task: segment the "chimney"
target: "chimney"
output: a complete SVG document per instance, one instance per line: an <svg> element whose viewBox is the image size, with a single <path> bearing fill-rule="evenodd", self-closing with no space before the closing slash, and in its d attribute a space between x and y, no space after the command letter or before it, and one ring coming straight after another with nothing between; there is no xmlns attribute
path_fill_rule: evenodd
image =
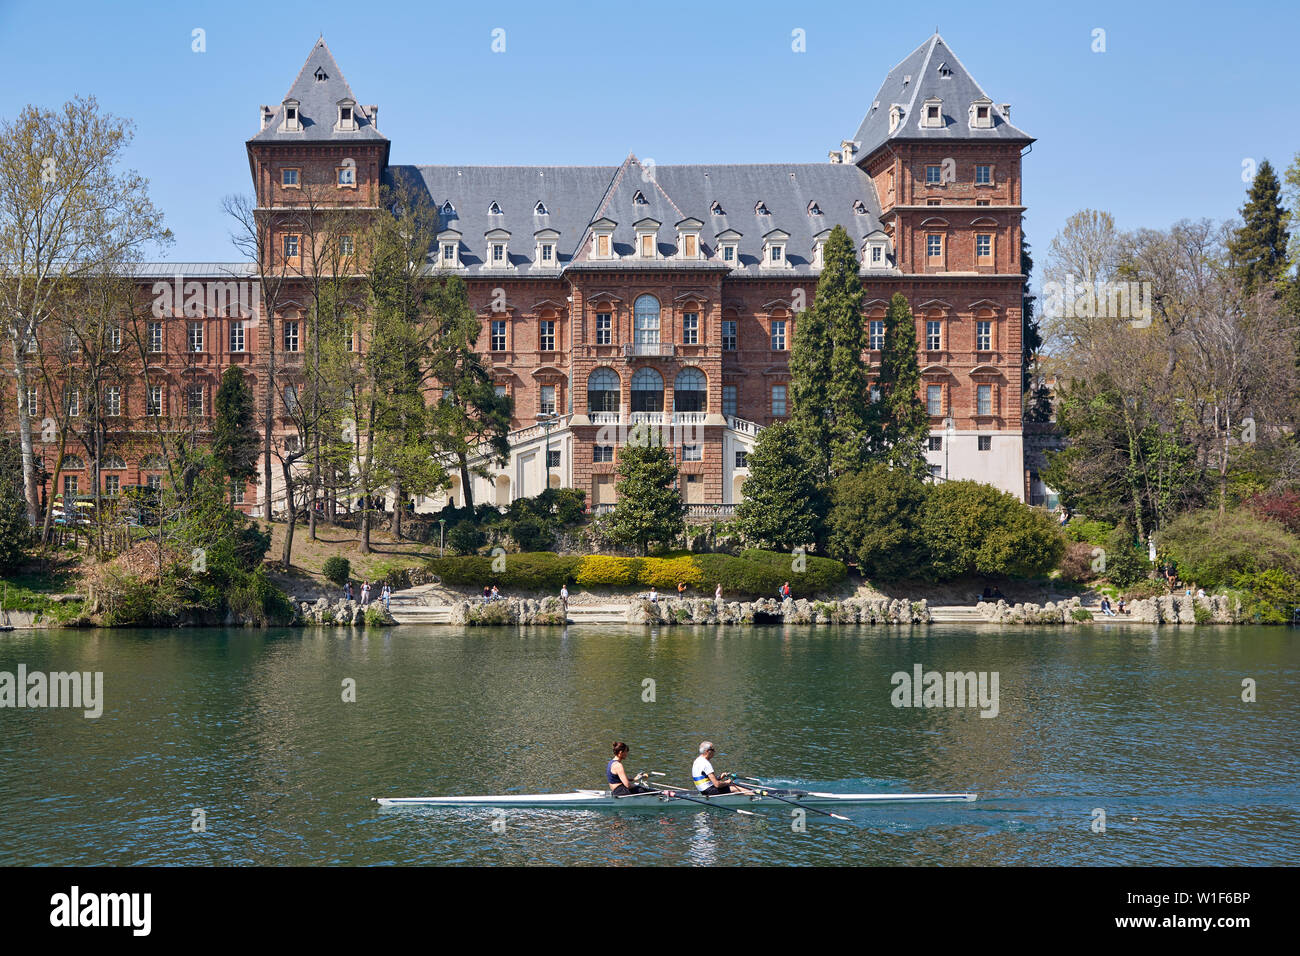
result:
<svg viewBox="0 0 1300 956"><path fill-rule="evenodd" d="M369 105L365 108L370 119L372 125L377 131L378 125L377 119L379 106L375 105Z"/></svg>
<svg viewBox="0 0 1300 956"><path fill-rule="evenodd" d="M841 164L843 161L841 152L833 149L829 151L829 160L831 164Z"/></svg>
<svg viewBox="0 0 1300 956"><path fill-rule="evenodd" d="M1005 103L999 104L999 108L1006 120L1009 121L1011 108L1010 104Z"/></svg>
<svg viewBox="0 0 1300 956"><path fill-rule="evenodd" d="M841 141L842 163L847 164L852 164L857 148L859 144L855 141Z"/></svg>
<svg viewBox="0 0 1300 956"><path fill-rule="evenodd" d="M260 106L260 129L265 131L271 119L274 111L272 107L267 105Z"/></svg>

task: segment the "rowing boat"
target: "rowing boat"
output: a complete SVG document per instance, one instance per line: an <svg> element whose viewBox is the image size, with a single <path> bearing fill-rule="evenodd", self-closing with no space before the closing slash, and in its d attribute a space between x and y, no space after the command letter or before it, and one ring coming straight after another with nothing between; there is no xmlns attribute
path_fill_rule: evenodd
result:
<svg viewBox="0 0 1300 956"><path fill-rule="evenodd" d="M754 804L765 804L775 807L789 801L810 806L891 803L971 802L977 799L976 793L940 793L918 794L882 793L834 793L789 789L765 788L765 794L721 794L707 797L692 790L682 790L683 798L674 797L674 790L614 797L609 790L578 790L568 793L482 796L373 798L382 808L423 806L469 808L570 809L629 809L641 807L668 808L688 808L702 801L725 807L748 807Z"/></svg>

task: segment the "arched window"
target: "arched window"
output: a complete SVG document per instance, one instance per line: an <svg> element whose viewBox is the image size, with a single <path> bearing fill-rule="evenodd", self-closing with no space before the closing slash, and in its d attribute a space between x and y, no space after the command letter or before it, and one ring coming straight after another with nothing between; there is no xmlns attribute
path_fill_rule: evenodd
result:
<svg viewBox="0 0 1300 956"><path fill-rule="evenodd" d="M83 470L85 467L83 460L79 457L75 455L66 455L63 460L62 467L63 470Z"/></svg>
<svg viewBox="0 0 1300 956"><path fill-rule="evenodd" d="M705 410L707 394L707 380L703 372L696 368L686 367L677 375L674 385L674 412L699 412Z"/></svg>
<svg viewBox="0 0 1300 956"><path fill-rule="evenodd" d="M101 470L126 470L126 465L124 459L117 455L110 454L102 458L100 466Z"/></svg>
<svg viewBox="0 0 1300 956"><path fill-rule="evenodd" d="M620 398L620 380L616 372L610 368L602 367L593 371L588 378L588 412L618 412Z"/></svg>
<svg viewBox="0 0 1300 956"><path fill-rule="evenodd" d="M166 461L160 456L153 455L143 458L140 464L140 469L143 471L166 470Z"/></svg>
<svg viewBox="0 0 1300 956"><path fill-rule="evenodd" d="M657 412L663 410L663 381L658 372L650 368L641 368L633 376L631 384L632 412Z"/></svg>
<svg viewBox="0 0 1300 956"><path fill-rule="evenodd" d="M634 344L657 345L660 341L660 304L653 296L647 294L636 298L634 305Z"/></svg>

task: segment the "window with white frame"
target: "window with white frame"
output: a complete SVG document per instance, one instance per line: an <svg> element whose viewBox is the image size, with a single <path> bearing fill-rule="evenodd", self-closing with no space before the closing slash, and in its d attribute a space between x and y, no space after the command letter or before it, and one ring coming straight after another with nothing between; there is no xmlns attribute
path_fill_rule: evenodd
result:
<svg viewBox="0 0 1300 956"><path fill-rule="evenodd" d="M786 342L786 322L783 320L773 320L771 323L771 350L776 351L781 351L785 350Z"/></svg>
<svg viewBox="0 0 1300 956"><path fill-rule="evenodd" d="M506 246L504 243L496 242L491 244L491 258L493 266L501 266L505 264L505 256Z"/></svg>
<svg viewBox="0 0 1300 956"><path fill-rule="evenodd" d="M109 341L110 349L114 352L119 352L122 347L122 340L121 327L114 325L109 329Z"/></svg>
<svg viewBox="0 0 1300 956"><path fill-rule="evenodd" d="M506 322L503 320L492 320L490 327L490 341L491 351L505 351L507 346L506 343Z"/></svg>
<svg viewBox="0 0 1300 956"><path fill-rule="evenodd" d="M39 414L40 407L38 387L32 386L27 387L26 404L29 416Z"/></svg>
<svg viewBox="0 0 1300 956"><path fill-rule="evenodd" d="M441 243L443 265L454 266L456 262L457 242L445 241Z"/></svg>
<svg viewBox="0 0 1300 956"><path fill-rule="evenodd" d="M739 469L748 467L748 460L747 462L748 451L741 449L736 449L734 459L735 467Z"/></svg>
<svg viewBox="0 0 1300 956"><path fill-rule="evenodd" d="M976 351L990 351L992 348L992 321L977 321L976 326Z"/></svg>
<svg viewBox="0 0 1300 956"><path fill-rule="evenodd" d="M204 333L203 322L188 322L187 339L187 344L188 350L192 353L201 353L204 349Z"/></svg>
<svg viewBox="0 0 1300 956"><path fill-rule="evenodd" d="M881 401L882 395L881 388L877 385L872 385L869 390L870 401L874 403Z"/></svg>
<svg viewBox="0 0 1300 956"><path fill-rule="evenodd" d="M926 165L926 171L925 182L929 185L942 184L942 166L937 165Z"/></svg>
<svg viewBox="0 0 1300 956"><path fill-rule="evenodd" d="M612 313L608 312L598 312L596 315L596 325L595 332L597 345L608 345L612 344Z"/></svg>
<svg viewBox="0 0 1300 956"><path fill-rule="evenodd" d="M977 164L975 168L975 185L990 185L993 183L992 172L992 165L986 164Z"/></svg>
<svg viewBox="0 0 1300 956"><path fill-rule="evenodd" d="M993 238L991 234L978 234L976 237L976 251L977 259L983 261L992 259L992 246Z"/></svg>
<svg viewBox="0 0 1300 956"><path fill-rule="evenodd" d="M545 415L555 415L556 411L556 386L552 385L543 385L540 389L539 412Z"/></svg>
<svg viewBox="0 0 1300 956"><path fill-rule="evenodd" d="M294 188L299 187L300 169L294 167L282 168L282 186L290 188Z"/></svg>
<svg viewBox="0 0 1300 956"><path fill-rule="evenodd" d="M927 400L927 413L934 418L943 414L943 387L940 385L928 385L926 390Z"/></svg>
<svg viewBox="0 0 1300 956"><path fill-rule="evenodd" d="M992 414L992 386L987 384L977 385L977 414L983 416L987 416Z"/></svg>
<svg viewBox="0 0 1300 956"><path fill-rule="evenodd" d="M699 316L697 312L687 312L683 314L682 341L684 345L694 345L699 344Z"/></svg>
<svg viewBox="0 0 1300 956"><path fill-rule="evenodd" d="M941 347L941 322L936 320L926 320L926 349L930 351L938 351Z"/></svg>
<svg viewBox="0 0 1300 956"><path fill-rule="evenodd" d="M702 445L685 445L683 448L683 461L703 461L702 449Z"/></svg>
<svg viewBox="0 0 1300 956"><path fill-rule="evenodd" d="M105 387L104 398L105 414L109 417L116 417L121 415L121 387L113 384Z"/></svg>
<svg viewBox="0 0 1300 956"><path fill-rule="evenodd" d="M555 329L556 323L552 320L542 320L539 324L539 349L542 351L555 351Z"/></svg>
<svg viewBox="0 0 1300 956"><path fill-rule="evenodd" d="M79 477L74 475L65 475L63 479L63 490L65 503L71 498L77 497L79 490Z"/></svg>
<svg viewBox="0 0 1300 956"><path fill-rule="evenodd" d="M245 351L245 333L244 322L241 320L232 320L230 324L229 337L230 344L229 351L232 353L241 353Z"/></svg>
<svg viewBox="0 0 1300 956"><path fill-rule="evenodd" d="M341 187L351 187L356 185L356 167L352 165L344 165L337 168L337 184Z"/></svg>
<svg viewBox="0 0 1300 956"><path fill-rule="evenodd" d="M927 450L933 452L942 451L943 438L940 436L928 436L927 443Z"/></svg>
<svg viewBox="0 0 1300 956"><path fill-rule="evenodd" d="M150 353L161 353L163 350L163 326L161 322L148 322L147 329L148 348Z"/></svg>
<svg viewBox="0 0 1300 956"><path fill-rule="evenodd" d="M296 320L288 320L283 323L283 347L285 352L290 353L295 353L299 351L299 322Z"/></svg>
<svg viewBox="0 0 1300 956"><path fill-rule="evenodd" d="M204 388L200 385L187 386L186 395L186 408L187 414L191 417L202 417L204 413Z"/></svg>
<svg viewBox="0 0 1300 956"><path fill-rule="evenodd" d="M299 243L300 237L294 233L283 237L283 253L285 258L297 258L299 254Z"/></svg>
<svg viewBox="0 0 1300 956"><path fill-rule="evenodd" d="M117 496L120 492L120 476L116 475L106 475L104 478L104 491L107 496Z"/></svg>
<svg viewBox="0 0 1300 956"><path fill-rule="evenodd" d="M657 345L660 341L660 305L656 298L648 294L637 297L634 304L634 344L643 345Z"/></svg>
<svg viewBox="0 0 1300 956"><path fill-rule="evenodd" d="M147 395L147 405L146 414L150 417L161 417L163 409L163 385L149 385Z"/></svg>
<svg viewBox="0 0 1300 956"><path fill-rule="evenodd" d="M926 246L927 256L932 259L942 258L942 236L938 234L929 234L926 238Z"/></svg>
<svg viewBox="0 0 1300 956"><path fill-rule="evenodd" d="M771 414L776 417L782 417L786 415L787 401L787 385L773 385L771 388Z"/></svg>
<svg viewBox="0 0 1300 956"><path fill-rule="evenodd" d="M883 320L874 319L869 321L868 325L869 337L869 349L874 350L882 350L884 344L885 324Z"/></svg>
<svg viewBox="0 0 1300 956"><path fill-rule="evenodd" d="M295 385L286 385L283 395L286 414L291 416L297 413L299 409L298 391Z"/></svg>
<svg viewBox="0 0 1300 956"><path fill-rule="evenodd" d="M354 238L350 235L342 235L339 239L339 244L340 254L344 256L352 256L354 253Z"/></svg>
<svg viewBox="0 0 1300 956"><path fill-rule="evenodd" d="M79 389L65 387L65 407L69 417L79 417L80 413Z"/></svg>
<svg viewBox="0 0 1300 956"><path fill-rule="evenodd" d="M593 445L593 463L614 462L614 445Z"/></svg>

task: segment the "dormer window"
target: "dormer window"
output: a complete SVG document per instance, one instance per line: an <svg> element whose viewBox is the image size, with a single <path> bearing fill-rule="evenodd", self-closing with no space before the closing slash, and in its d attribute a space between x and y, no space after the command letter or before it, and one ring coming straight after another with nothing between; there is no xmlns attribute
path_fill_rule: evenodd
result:
<svg viewBox="0 0 1300 956"><path fill-rule="evenodd" d="M640 205L638 206L648 205L648 201L642 192L639 190L634 194L633 201L634 205Z"/></svg>
<svg viewBox="0 0 1300 956"><path fill-rule="evenodd" d="M283 102L283 114L282 131L301 131L301 126L299 104L297 100L290 99Z"/></svg>
<svg viewBox="0 0 1300 956"><path fill-rule="evenodd" d="M635 222L633 226L637 237L636 242L637 253L639 257L648 259L657 258L657 232L661 223L648 217Z"/></svg>
<svg viewBox="0 0 1300 956"><path fill-rule="evenodd" d="M765 216L770 215L770 213L764 202L761 200L756 203L755 210L755 214L758 215Z"/></svg>
<svg viewBox="0 0 1300 956"><path fill-rule="evenodd" d="M740 268L740 259L738 251L738 245L741 235L737 230L728 229L716 235L715 241L721 261L732 268Z"/></svg>
<svg viewBox="0 0 1300 956"><path fill-rule="evenodd" d="M449 229L438 234L438 267L444 269L458 269L462 267L459 257L459 251L462 234L456 230Z"/></svg>
<svg viewBox="0 0 1300 956"><path fill-rule="evenodd" d="M904 111L902 107L896 104L891 107L889 114L889 129L890 133L895 132L901 123L904 115Z"/></svg>
<svg viewBox="0 0 1300 956"><path fill-rule="evenodd" d="M448 199L442 206L440 212L443 217L448 219L456 217L456 211L452 203Z"/></svg>
<svg viewBox="0 0 1300 956"><path fill-rule="evenodd" d="M534 215L548 215L548 211L547 208L543 202L539 200L536 205L534 211Z"/></svg>
<svg viewBox="0 0 1300 956"><path fill-rule="evenodd" d="M853 212L857 215L865 215L868 213L864 203L860 200L855 200L853 204Z"/></svg>
<svg viewBox="0 0 1300 956"><path fill-rule="evenodd" d="M775 229L764 235L763 257L761 267L767 269L780 269L787 268L789 264L785 254L785 244L790 238L789 234L779 229Z"/></svg>
<svg viewBox="0 0 1300 956"><path fill-rule="evenodd" d="M498 216L503 215L502 210L498 203L496 201L492 201L487 214L494 216Z"/></svg>
<svg viewBox="0 0 1300 956"><path fill-rule="evenodd" d="M863 264L868 269L882 269L887 268L887 240L883 238L877 239L868 239L863 248Z"/></svg>
<svg viewBox="0 0 1300 956"><path fill-rule="evenodd" d="M356 103L348 97L336 102L337 116L335 127L336 131L353 131L357 130L356 115Z"/></svg>
<svg viewBox="0 0 1300 956"><path fill-rule="evenodd" d="M816 201L810 201L807 208L808 215L813 216L821 216L822 212Z"/></svg>
<svg viewBox="0 0 1300 956"><path fill-rule="evenodd" d="M939 65L938 70L940 77L951 77L953 70L944 62Z"/></svg>
<svg viewBox="0 0 1300 956"><path fill-rule="evenodd" d="M508 249L508 243L511 234L507 230L501 229L493 229L484 234L487 241L487 261L483 268L487 269L498 270L513 268L509 258Z"/></svg>
<svg viewBox="0 0 1300 956"><path fill-rule="evenodd" d="M612 235L617 223L607 218L602 218L591 225L592 237L592 245L591 258L606 260L615 258Z"/></svg>
<svg viewBox="0 0 1300 956"><path fill-rule="evenodd" d="M718 201L714 200L711 204L710 209L710 214L716 216L724 216L725 212Z"/></svg>
<svg viewBox="0 0 1300 956"><path fill-rule="evenodd" d="M824 254L825 244L830 234L829 230L824 230L813 237L813 246L812 267L815 269L820 269L824 267Z"/></svg>
<svg viewBox="0 0 1300 956"><path fill-rule="evenodd" d="M923 128L940 128L944 127L942 112L942 100L936 97L931 97L926 100L923 107L922 124Z"/></svg>
<svg viewBox="0 0 1300 956"><path fill-rule="evenodd" d="M972 129L992 129L992 101L982 97L971 104L969 114L969 124Z"/></svg>
<svg viewBox="0 0 1300 956"><path fill-rule="evenodd" d="M688 218L676 223L677 235L677 257L683 259L697 260L702 258L700 250L699 232L703 225L699 219Z"/></svg>
<svg viewBox="0 0 1300 956"><path fill-rule="evenodd" d="M534 233L535 243L535 253L533 267L537 269L554 269L558 264L556 251L559 232L552 229L544 229Z"/></svg>
<svg viewBox="0 0 1300 956"><path fill-rule="evenodd" d="M314 73L315 82L324 82L328 80L328 75L321 66Z"/></svg>
<svg viewBox="0 0 1300 956"><path fill-rule="evenodd" d="M640 255L644 258L649 258L654 256L655 252L655 237L650 234L641 234L639 237L639 243Z"/></svg>

